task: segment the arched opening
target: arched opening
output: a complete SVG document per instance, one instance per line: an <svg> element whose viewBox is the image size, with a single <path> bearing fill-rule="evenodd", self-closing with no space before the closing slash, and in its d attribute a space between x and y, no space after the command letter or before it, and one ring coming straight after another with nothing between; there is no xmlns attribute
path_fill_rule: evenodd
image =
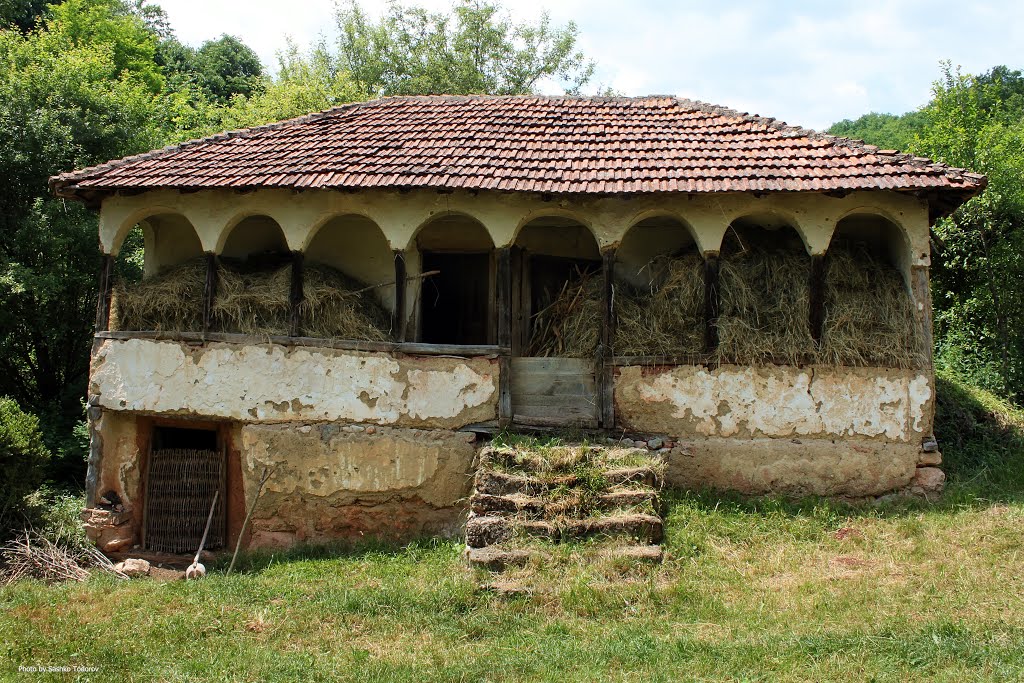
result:
<svg viewBox="0 0 1024 683"><path fill-rule="evenodd" d="M260 335L287 335L290 330L292 259L283 231L278 223L268 216L256 215L244 218L232 228L225 241L218 258L216 289L212 309L212 328L218 332Z"/></svg>
<svg viewBox="0 0 1024 683"><path fill-rule="evenodd" d="M452 214L433 219L419 230L416 237L416 258L410 269L433 274L420 280L417 304L419 339L424 343L467 345L482 345L494 343L496 336L496 319L494 313L494 245L489 233L481 223L467 216Z"/></svg>
<svg viewBox="0 0 1024 683"><path fill-rule="evenodd" d="M389 243L375 222L358 214L333 217L319 228L305 249L302 270L302 301L299 307L299 334L303 336L378 341L388 341L391 336L391 313L394 309L396 287L393 255Z"/></svg>
<svg viewBox="0 0 1024 683"><path fill-rule="evenodd" d="M192 224L181 214L162 213L145 218L128 231L118 248L112 291L110 329L121 331L164 331L175 332L198 331L202 325L203 296L206 274L202 245Z"/></svg>
<svg viewBox="0 0 1024 683"><path fill-rule="evenodd" d="M810 283L811 259L797 230L784 219L773 214L754 214L737 219L729 226L722 243L718 289L720 309L717 321L718 357L721 362L748 365L775 363L796 364L805 362L813 356L815 346L810 327Z"/></svg>
<svg viewBox="0 0 1024 683"><path fill-rule="evenodd" d="M639 222L627 231L616 253L614 304L616 323L613 351L616 356L679 356L699 353L704 350L705 335L704 314L705 289L703 257L689 228L679 220L668 217L652 217Z"/></svg>
<svg viewBox="0 0 1024 683"><path fill-rule="evenodd" d="M923 361L922 334L907 280L910 250L903 229L883 216L859 213L845 217L837 224L826 257L823 328L819 355L822 362L839 365L874 366L909 368L919 367Z"/></svg>
<svg viewBox="0 0 1024 683"><path fill-rule="evenodd" d="M513 327L520 330L519 340L513 339L514 352L521 351L524 356L547 356L595 358L600 337L603 300L601 273L601 255L597 241L585 225L568 218L551 216L535 219L524 226L517 235L513 255L513 315L518 317Z"/></svg>

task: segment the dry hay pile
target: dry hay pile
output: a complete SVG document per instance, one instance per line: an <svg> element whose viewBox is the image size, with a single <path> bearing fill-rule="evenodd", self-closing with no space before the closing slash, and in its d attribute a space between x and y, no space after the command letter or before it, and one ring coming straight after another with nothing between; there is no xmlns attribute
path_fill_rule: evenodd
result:
<svg viewBox="0 0 1024 683"><path fill-rule="evenodd" d="M202 329L202 314L207 262L201 257L173 267L162 273L135 283L126 283L119 281L114 285L112 295L110 329L122 331L146 331L150 330L175 332L198 331Z"/></svg>
<svg viewBox="0 0 1024 683"><path fill-rule="evenodd" d="M921 329L903 278L897 269L875 258L864 247L840 244L829 248L825 295L825 319L819 355L819 362L834 365L877 366L904 368L920 367L923 362Z"/></svg>
<svg viewBox="0 0 1024 683"><path fill-rule="evenodd" d="M218 265L216 290L212 309L214 330L219 332L258 335L285 335L289 334L290 318L291 263L256 269L246 268L244 264L234 263L224 259Z"/></svg>
<svg viewBox="0 0 1024 683"><path fill-rule="evenodd" d="M533 327L527 356L546 356L591 358L596 355L600 337L603 303L603 279L600 273L588 273L578 268L574 277L566 281L559 294L550 305L532 316Z"/></svg>
<svg viewBox="0 0 1024 683"><path fill-rule="evenodd" d="M372 341L388 341L390 337L390 314L383 309L370 289L337 270L321 264L311 263L304 268L303 285L303 300L300 306L300 333L306 336L321 338L333 338Z"/></svg>
<svg viewBox="0 0 1024 683"><path fill-rule="evenodd" d="M653 270L651 291L640 290L624 282L616 282L613 293L616 319L616 333L613 345L614 355L681 355L699 353L703 348L703 303L704 297L703 260L697 253L678 257L658 257L648 265ZM567 282L554 302L534 316L534 328L528 355L590 358L596 355L599 343L603 308L603 279L599 273L587 273L578 270L575 277Z"/></svg>
<svg viewBox="0 0 1024 683"><path fill-rule="evenodd" d="M809 293L810 259L802 249L773 248L749 243L747 247L734 251L721 259L719 280L720 314L718 321L719 346L717 352L719 362L749 365L778 363L797 364L805 361L815 353L815 347L809 324Z"/></svg>
<svg viewBox="0 0 1024 683"><path fill-rule="evenodd" d="M703 351L704 343L704 260L699 254L693 253L681 256L655 258L648 266L652 271L652 284L649 291L638 290L623 283L617 284L615 290L616 334L614 340L614 354L625 356L666 356L696 354Z"/></svg>

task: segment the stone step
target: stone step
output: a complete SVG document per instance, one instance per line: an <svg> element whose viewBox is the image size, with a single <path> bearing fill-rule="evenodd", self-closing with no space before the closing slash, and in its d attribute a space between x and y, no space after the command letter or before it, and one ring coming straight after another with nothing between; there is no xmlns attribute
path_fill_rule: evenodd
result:
<svg viewBox="0 0 1024 683"><path fill-rule="evenodd" d="M476 491L492 495L503 495L522 494L528 496L537 496L554 487L572 487L585 483L575 474L557 478L548 483L532 477L509 474L482 469L476 474ZM609 486L630 484L660 488L660 476L653 467L635 467L603 471L603 478Z"/></svg>
<svg viewBox="0 0 1024 683"><path fill-rule="evenodd" d="M560 505L558 500L546 501L542 498L526 496L522 494L500 495L493 495L485 493L475 493L470 499L470 508L476 515L494 515L498 516L517 515L536 518L558 516L564 514L565 506ZM641 489L611 491L588 500L588 508L602 510L626 509L650 504L657 511L659 503L657 493L649 488Z"/></svg>
<svg viewBox="0 0 1024 683"><path fill-rule="evenodd" d="M660 517L643 514L624 514L611 516L567 521L559 527L559 538L563 541L599 537L627 537L651 544L659 544L663 539L663 522Z"/></svg>
<svg viewBox="0 0 1024 683"><path fill-rule="evenodd" d="M518 520L506 517L492 516L471 516L466 524L466 544L471 548L480 548L504 542L519 534L557 542L559 535L558 529L552 524L544 521Z"/></svg>
<svg viewBox="0 0 1024 683"><path fill-rule="evenodd" d="M652 544L659 544L663 538L663 523L660 517L644 514L620 514L603 517L563 520L556 524L545 521L516 519L508 517L485 515L472 515L466 525L466 544L471 548L481 548L502 543L518 535L545 539L554 542L563 542L600 537L624 537Z"/></svg>
<svg viewBox="0 0 1024 683"><path fill-rule="evenodd" d="M503 547L495 545L479 548L467 547L464 556L468 564L473 567L478 567L492 571L503 571L507 568L525 566L535 554L525 550L503 548Z"/></svg>
<svg viewBox="0 0 1024 683"><path fill-rule="evenodd" d="M605 557L624 560L637 563L642 563L657 564L662 562L664 558L664 551L660 545L629 545L609 548L602 553Z"/></svg>

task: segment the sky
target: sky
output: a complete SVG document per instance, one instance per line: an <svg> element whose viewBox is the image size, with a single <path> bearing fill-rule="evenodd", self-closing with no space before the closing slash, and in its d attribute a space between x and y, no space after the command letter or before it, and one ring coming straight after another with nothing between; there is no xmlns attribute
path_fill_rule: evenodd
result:
<svg viewBox="0 0 1024 683"><path fill-rule="evenodd" d="M591 88L608 87L630 96L666 94L700 100L817 129L871 111L901 113L919 107L929 99L931 83L941 76L940 62L947 59L967 73L981 73L998 64L1024 69L1024 3L1019 0L720 0L716 2L686 0L498 0L515 22L535 21L545 9L555 24L577 23L579 48L598 65ZM154 0L166 11L179 39L194 46L225 33L241 38L272 69L287 37L305 47L322 35L330 41L335 34L333 0ZM404 0L439 12L449 7L451 0ZM360 0L368 15L379 16L387 3L383 0ZM544 83L545 94L562 94L556 83Z"/></svg>

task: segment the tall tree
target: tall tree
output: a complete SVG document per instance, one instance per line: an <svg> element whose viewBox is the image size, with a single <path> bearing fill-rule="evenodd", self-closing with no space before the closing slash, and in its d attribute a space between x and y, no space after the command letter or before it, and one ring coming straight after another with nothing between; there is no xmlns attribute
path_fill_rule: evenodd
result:
<svg viewBox="0 0 1024 683"><path fill-rule="evenodd" d="M355 0L350 1L337 12L339 68L349 71L357 87L370 96L413 94L526 94L535 92L546 79L557 81L567 93L578 93L591 79L595 66L576 47L578 31L573 21L562 27L553 27L545 12L536 23L513 23L499 5L479 0L457 0L449 13L432 13L420 7L403 5L397 0L390 0L385 16L377 22L372 22Z"/></svg>

